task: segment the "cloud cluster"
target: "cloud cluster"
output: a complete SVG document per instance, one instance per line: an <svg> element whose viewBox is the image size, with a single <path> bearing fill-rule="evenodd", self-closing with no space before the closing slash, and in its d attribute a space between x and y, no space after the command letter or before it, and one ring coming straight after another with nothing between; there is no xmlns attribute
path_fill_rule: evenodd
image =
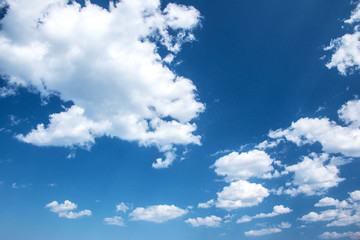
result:
<svg viewBox="0 0 360 240"><path fill-rule="evenodd" d="M358 4L356 8L352 13L350 18L344 21L344 23L349 24L355 24L353 33L346 34L341 37L332 40L329 46L324 49L328 51L333 50L334 52L330 61L326 65L329 69L335 67L337 68L339 72L343 75L347 75L349 71L351 71L359 69L360 63L360 34L359 29L360 25L358 24L360 20L359 15L360 17L360 4Z"/></svg>
<svg viewBox="0 0 360 240"><path fill-rule="evenodd" d="M282 229L286 228L290 228L291 226L291 224L286 222L282 222L281 224L275 227L268 228L264 228L259 230L252 230L245 232L245 235L248 236L260 236L272 234L282 232Z"/></svg>
<svg viewBox="0 0 360 240"><path fill-rule="evenodd" d="M350 193L350 197L346 200L340 201L332 198L326 197L320 200L314 207L335 207L332 209L325 210L319 213L314 212L310 212L299 219L306 222L313 222L324 221L331 222L325 225L329 227L334 226L346 226L354 224L360 227L360 189Z"/></svg>
<svg viewBox="0 0 360 240"><path fill-rule="evenodd" d="M141 207L139 207L133 210L129 215L132 218L129 220L136 221L145 221L159 223L166 222L166 221L180 217L186 214L187 212L188 211L177 207L174 205L153 205L155 206L150 206L145 208Z"/></svg>
<svg viewBox="0 0 360 240"><path fill-rule="evenodd" d="M285 190L285 193L289 194L294 196L300 193L303 193L307 195L320 195L325 193L329 188L337 186L341 182L346 179L338 177L339 171L337 166L338 162L343 163L340 161L336 161L337 158L330 158L328 154L324 154L318 155L315 153L313 153L308 156L303 157L303 161L285 168L288 173L294 173L293 179L291 183L292 187Z"/></svg>
<svg viewBox="0 0 360 240"><path fill-rule="evenodd" d="M248 222L252 221L254 219L261 218L265 218L274 217L282 214L286 214L292 212L292 209L288 208L289 207L285 207L282 205L277 205L273 207L273 211L270 213L264 214L266 213L261 213L254 216L253 217L249 216L246 215L241 218L237 220L237 223L241 223Z"/></svg>
<svg viewBox="0 0 360 240"><path fill-rule="evenodd" d="M279 129L274 131L270 131L269 136L272 138L284 138L289 141L293 142L299 146L306 144L312 144L318 141L322 146L324 151L331 153L340 153L350 157L360 157L360 129L353 125L345 126L341 126L332 121L327 118L302 118L297 121L292 123L290 127L285 129ZM359 122L360 116L356 116L357 120ZM355 122L355 118L351 120ZM355 100L357 103L359 100Z"/></svg>
<svg viewBox="0 0 360 240"><path fill-rule="evenodd" d="M116 211L119 212L120 212L120 211L125 213L130 209L129 206L128 206L124 203L122 202L116 205Z"/></svg>
<svg viewBox="0 0 360 240"><path fill-rule="evenodd" d="M42 1L38 0L7 0L8 8L7 13L1 21L2 28L0 32L0 73L6 76L10 86L19 85L37 90L44 98L55 93L64 101L73 101L74 105L60 113L50 114L50 122L47 126L40 124L30 132L24 135L18 135L19 140L41 146L49 145L58 146L78 145L87 147L93 143L95 138L104 135L118 138L129 141L135 141L144 146L157 146L161 151L175 154L175 145L200 144L200 136L194 135L197 126L192 122L204 109L204 105L197 99L196 88L190 79L177 75L166 65L181 49L182 43L194 40L192 30L200 24L200 13L193 7L169 3L163 10L159 0L125 0L110 4L109 9L104 9L88 1L82 6L75 1L61 0ZM163 164L161 158L154 167L168 167L174 159L167 158L167 162ZM2 96L12 95L11 88L1 90ZM163 57L158 53L161 45L169 55Z"/></svg>
<svg viewBox="0 0 360 240"><path fill-rule="evenodd" d="M58 214L59 217L62 217L70 219L74 219L79 218L85 216L91 216L92 214L93 213L89 210L83 210L78 212L74 212L71 210L77 209L77 205L68 200L65 200L64 203L59 204L57 201L54 201L50 203L45 206L46 208L50 208L50 211Z"/></svg>
<svg viewBox="0 0 360 240"><path fill-rule="evenodd" d="M185 222L190 224L194 227L204 226L211 227L219 227L221 223L222 219L222 218L212 215L204 218L199 217L195 218L190 218L185 221Z"/></svg>
<svg viewBox="0 0 360 240"><path fill-rule="evenodd" d="M216 161L213 166L217 175L224 176L226 181L230 182L236 180L246 180L253 177L261 177L265 174L271 172L273 169L272 164L273 160L266 152L258 150L251 150L253 151L239 153L237 152L233 152L218 159Z"/></svg>
<svg viewBox="0 0 360 240"><path fill-rule="evenodd" d="M231 210L244 207L248 207L255 206L262 202L264 198L269 197L269 191L260 184L252 183L244 180L241 180L233 182L228 186L224 187L222 191L217 193L218 196L216 204L216 207L221 208L228 210Z"/></svg>
<svg viewBox="0 0 360 240"><path fill-rule="evenodd" d="M124 226L125 226L124 221L125 220L121 217L119 216L115 216L111 218L110 217L106 218L104 218L104 221L106 225Z"/></svg>
<svg viewBox="0 0 360 240"><path fill-rule="evenodd" d="M325 232L319 236L322 239L332 239L347 238L352 240L356 240L360 239L360 232L346 232L342 233L332 232Z"/></svg>

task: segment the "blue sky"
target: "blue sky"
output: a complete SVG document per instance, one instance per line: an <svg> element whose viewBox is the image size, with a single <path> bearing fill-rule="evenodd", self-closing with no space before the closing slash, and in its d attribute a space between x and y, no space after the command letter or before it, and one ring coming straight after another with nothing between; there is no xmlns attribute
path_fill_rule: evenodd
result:
<svg viewBox="0 0 360 240"><path fill-rule="evenodd" d="M360 99L359 69L360 65L360 4L355 1L334 0L274 1L249 0L237 1L187 1L123 0L119 2L50 0L0 0L1 14L0 27L0 142L0 238L12 240L72 239L131 239L135 240L168 239L225 239L348 239L360 239Z"/></svg>

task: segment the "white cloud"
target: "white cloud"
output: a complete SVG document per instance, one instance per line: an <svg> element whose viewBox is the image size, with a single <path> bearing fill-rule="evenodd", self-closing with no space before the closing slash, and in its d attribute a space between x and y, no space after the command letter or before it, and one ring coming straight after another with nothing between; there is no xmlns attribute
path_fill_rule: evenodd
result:
<svg viewBox="0 0 360 240"><path fill-rule="evenodd" d="M332 210L327 210L320 213L322 214L319 214L315 212L311 212L308 214L303 216L303 217L299 219L306 222L329 221L335 219L339 214L339 210L335 209L330 209Z"/></svg>
<svg viewBox="0 0 360 240"><path fill-rule="evenodd" d="M64 217L70 219L75 219L85 216L91 216L92 214L93 213L89 210L83 210L79 212L71 212L73 211L67 212L59 212L58 215L60 217Z"/></svg>
<svg viewBox="0 0 360 240"><path fill-rule="evenodd" d="M273 207L273 211L272 212L267 214L261 213L254 216L254 218L261 218L274 217L282 214L286 214L291 212L293 210L287 207L282 206L284 205L277 205Z"/></svg>
<svg viewBox="0 0 360 240"><path fill-rule="evenodd" d="M222 191L217 193L218 197L216 204L216 207L221 208L228 210L231 210L244 207L248 207L255 206L262 202L265 197L269 196L269 191L260 184L253 183L243 180L238 180L240 181L233 182L228 186L224 187Z"/></svg>
<svg viewBox="0 0 360 240"><path fill-rule="evenodd" d="M215 168L215 172L220 176L225 176L225 180L229 182L236 180L244 180L248 179L252 177L261 177L265 174L273 170L272 165L273 161L269 155L263 151L256 150L252 150L252 151L240 153L236 152L233 152L216 160L213 166Z"/></svg>
<svg viewBox="0 0 360 240"><path fill-rule="evenodd" d="M156 162L152 163L152 167L156 169L167 168L168 168L175 159L176 158L176 154L172 151L169 151L165 153L165 158L164 160L161 158L156 159Z"/></svg>
<svg viewBox="0 0 360 240"><path fill-rule="evenodd" d="M263 228L265 229L257 230L252 230L245 232L245 235L248 236L260 236L272 234L281 232L282 230L279 228Z"/></svg>
<svg viewBox="0 0 360 240"><path fill-rule="evenodd" d="M210 227L219 227L221 223L222 219L222 218L212 215L204 218L199 217L195 218L190 218L185 221L186 223L190 223L193 227L205 226Z"/></svg>
<svg viewBox="0 0 360 240"><path fill-rule="evenodd" d="M295 186L285 190L284 192L293 196L294 196L300 193L303 193L307 195L319 195L325 193L327 189L333 187L338 186L339 183L345 179L338 177L339 170L336 165L331 162L329 157L326 153L319 156L315 153L309 154L311 155L303 157L303 161L291 166L286 167L286 171L294 173L292 184Z"/></svg>
<svg viewBox="0 0 360 240"><path fill-rule="evenodd" d="M334 209L330 209L323 211L319 213L311 212L299 219L306 222L330 221L332 221L325 226L331 227L329 226L346 226L354 224L360 226L360 197L358 200L357 196L360 192L359 190L349 193L350 197L346 200L340 201L339 200L327 197L322 199L314 205L317 207L335 207Z"/></svg>
<svg viewBox="0 0 360 240"><path fill-rule="evenodd" d="M319 236L320 238L325 239L331 239L346 238L354 240L356 240L360 239L360 232L346 232L342 233L332 232L325 232Z"/></svg>
<svg viewBox="0 0 360 240"><path fill-rule="evenodd" d="M255 146L255 148L262 150L264 150L269 148L273 148L279 145L282 141L282 139L278 139L274 141L272 141L264 140L264 141Z"/></svg>
<svg viewBox="0 0 360 240"><path fill-rule="evenodd" d="M35 144L39 146L45 146L49 145L60 146L70 146L75 143L84 146L95 142L94 137L104 134L111 124L108 122L102 122L96 123L88 119L84 115L84 109L83 109L74 105L71 108L64 112L50 115L50 123L45 129L44 124L37 125L37 129L32 131L24 137L22 134L16 136L18 139L24 142Z"/></svg>
<svg viewBox="0 0 360 240"><path fill-rule="evenodd" d="M356 99L357 100L353 100L349 101L341 107L341 108L338 112L339 117L346 123L354 127L360 127L360 100Z"/></svg>
<svg viewBox="0 0 360 240"><path fill-rule="evenodd" d="M287 222L282 222L281 224L275 227L268 228L264 228L259 230L251 230L245 233L246 236L260 236L272 234L282 232L282 229L286 228L290 228L291 226L291 224Z"/></svg>
<svg viewBox="0 0 360 240"><path fill-rule="evenodd" d="M241 218L237 220L237 223L241 223L248 222L252 221L253 219L262 218L274 217L282 214L286 214L292 212L292 209L288 208L289 207L285 207L282 205L277 205L273 207L273 211L270 213L264 214L266 213L261 213L254 216L253 217L249 216L246 215Z"/></svg>
<svg viewBox="0 0 360 240"><path fill-rule="evenodd" d="M174 145L200 144L200 136L193 134L197 127L192 121L204 110L204 105L197 99L196 88L190 79L175 74L162 62L168 59L163 59L158 52L158 45L164 45L172 56L180 51L182 43L195 40L191 32L200 23L200 14L195 8L171 3L161 10L159 0L126 0L116 3L111 3L110 9L104 9L88 1L83 8L76 1L60 0L43 1L37 0L8 0L9 8L7 14L2 20L2 29L0 33L0 73L9 76L9 84L16 83L25 87L37 89L43 97L56 93L65 101L73 101L75 105L64 112L51 115L49 126L39 125L29 133L17 136L19 140L38 145L68 146L72 145L89 146L94 142L94 138L104 135L137 142L143 146L157 146L161 152L175 151Z"/></svg>
<svg viewBox="0 0 360 240"><path fill-rule="evenodd" d="M60 204L56 201L54 201L50 203L45 206L46 208L50 208L50 211L58 214L59 217L64 217L70 219L74 219L79 218L83 216L91 216L92 214L93 213L89 210L83 210L79 212L74 212L71 210L77 209L77 205L68 200L65 200L64 203Z"/></svg>
<svg viewBox="0 0 360 240"><path fill-rule="evenodd" d="M9 86L5 86L7 87L1 87L0 90L0 98L5 98L7 97L16 95L16 88Z"/></svg>
<svg viewBox="0 0 360 240"><path fill-rule="evenodd" d="M356 191L350 193L350 201L352 202L356 201L360 201L360 190L356 190Z"/></svg>
<svg viewBox="0 0 360 240"><path fill-rule="evenodd" d="M253 220L253 217L246 215L243 216L235 222L239 224L242 223L249 222Z"/></svg>
<svg viewBox="0 0 360 240"><path fill-rule="evenodd" d="M115 216L111 218L104 218L104 220L105 224L109 225L124 226L125 226L124 221L125 220L121 217L119 216Z"/></svg>
<svg viewBox="0 0 360 240"><path fill-rule="evenodd" d="M122 202L117 205L116 206L116 210L117 212L121 211L125 213L127 211L130 209L125 203Z"/></svg>
<svg viewBox="0 0 360 240"><path fill-rule="evenodd" d="M325 207L332 206L345 208L349 206L347 202L344 199L341 203L339 200L333 198L327 197L320 199L319 202L314 205L317 207Z"/></svg>
<svg viewBox="0 0 360 240"><path fill-rule="evenodd" d="M200 203L198 204L198 208L208 208L212 207L215 203L216 202L212 199L210 200L205 203Z"/></svg>
<svg viewBox="0 0 360 240"><path fill-rule="evenodd" d="M166 221L180 217L186 214L188 210L184 210L173 205L156 205L154 206L150 206L146 208L139 207L132 211L129 215L130 216L132 221L146 221L158 223L166 222Z"/></svg>
<svg viewBox="0 0 360 240"><path fill-rule="evenodd" d="M353 33L346 34L341 37L332 40L329 46L323 49L327 51L332 49L334 52L329 63L325 64L329 69L335 66L342 75L346 75L350 71L354 70L358 70L360 65L360 38L359 25L355 25ZM344 21L345 23L349 24L353 24L360 21L360 4L358 4L356 8L352 13L350 18Z"/></svg>
<svg viewBox="0 0 360 240"><path fill-rule="evenodd" d="M360 157L360 151L360 100L355 99L347 102L338 110L339 118L345 122L348 126L343 126L339 125L333 121L331 121L327 118L302 118L295 122L293 122L289 128L272 131L269 132L269 137L279 139L284 138L289 141L293 142L299 146L306 144L312 144L318 141L322 146L324 151L331 153L340 153L350 157Z"/></svg>
<svg viewBox="0 0 360 240"><path fill-rule="evenodd" d="M274 131L270 131L269 136L272 138L280 138L285 137L287 140L295 143L299 146L306 144L312 144L318 141L322 146L324 151L331 153L341 153L347 156L360 157L360 129L351 127L343 127L336 124L335 122L331 121L327 118L302 118L297 121L292 123L290 127L284 130L280 129Z"/></svg>

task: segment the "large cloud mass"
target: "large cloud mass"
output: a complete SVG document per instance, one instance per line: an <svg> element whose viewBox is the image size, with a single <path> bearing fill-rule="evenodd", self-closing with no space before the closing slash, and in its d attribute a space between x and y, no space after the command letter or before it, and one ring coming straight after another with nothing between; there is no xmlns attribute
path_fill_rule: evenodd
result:
<svg viewBox="0 0 360 240"><path fill-rule="evenodd" d="M174 74L167 65L180 50L182 43L193 40L192 30L199 24L200 15L196 8L169 3L163 10L159 0L125 0L112 4L107 10L87 1L83 7L74 1L62 0L7 0L8 10L1 22L0 43L0 73L6 76L10 87L15 84L36 89L44 97L56 93L65 101L73 101L75 105L61 113L50 115L50 124L46 126L40 124L28 134L17 136L20 140L40 146L46 145L65 146L74 145L89 146L97 136L107 135L130 141L136 141L145 146L155 145L160 151L173 153L175 149L174 145L200 144L200 137L193 134L197 126L190 122L204 110L204 105L197 100L196 88L190 79ZM161 159L157 166L166 167L171 164L172 158L162 165ZM166 54L160 57L159 50L163 48Z"/></svg>

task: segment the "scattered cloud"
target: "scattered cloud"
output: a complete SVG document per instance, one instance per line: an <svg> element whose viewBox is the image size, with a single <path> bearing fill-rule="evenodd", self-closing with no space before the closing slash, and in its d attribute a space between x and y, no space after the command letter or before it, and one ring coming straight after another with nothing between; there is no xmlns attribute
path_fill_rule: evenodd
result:
<svg viewBox="0 0 360 240"><path fill-rule="evenodd" d="M23 189L30 188L31 184L20 184L20 185L16 183L12 183L11 187L14 189Z"/></svg>
<svg viewBox="0 0 360 240"><path fill-rule="evenodd" d="M173 205L157 205L153 206L150 206L146 208L139 207L132 211L129 215L132 218L129 220L136 221L146 221L158 223L166 222L166 221L180 217L186 214L188 210L184 210Z"/></svg>
<svg viewBox="0 0 360 240"><path fill-rule="evenodd" d="M340 153L350 157L360 157L360 148L358 147L360 144L360 131L359 127L360 119L360 100L351 100L344 104L338 112L339 116L349 126L341 126L327 118L302 118L297 121L292 123L290 127L286 129L280 129L268 132L271 138L284 138L289 141L293 142L299 146L306 144L312 144L318 141L322 146L324 151L331 153Z"/></svg>
<svg viewBox="0 0 360 240"><path fill-rule="evenodd" d="M46 205L45 208L50 208L50 211L58 214L59 217L62 217L70 219L74 219L79 218L85 216L91 216L92 214L93 213L89 210L83 210L78 212L74 212L71 210L77 209L77 205L68 200L65 200L64 203L60 204L56 201L54 201Z"/></svg>
<svg viewBox="0 0 360 240"><path fill-rule="evenodd" d="M360 25L356 24L354 27L353 33L346 34L341 37L331 40L330 45L323 49L327 51L331 50L334 51L330 61L325 65L330 69L336 67L339 72L343 75L347 75L349 71L358 70L360 63L360 43L359 38L360 40L360 34L359 29ZM344 21L344 23L349 24L354 24L360 22L360 4L358 4L356 8L352 13L350 18Z"/></svg>
<svg viewBox="0 0 360 240"><path fill-rule="evenodd" d="M205 203L200 203L198 204L198 208L209 208L215 205L215 201L212 199L210 200Z"/></svg>
<svg viewBox="0 0 360 240"><path fill-rule="evenodd" d="M246 215L241 218L237 220L237 223L241 223L248 222L252 221L253 219L262 218L274 217L282 214L286 214L292 212L292 209L288 208L289 207L285 207L282 205L277 205L273 207L273 211L270 213L264 214L266 213L261 213L254 216L253 217L247 216Z"/></svg>
<svg viewBox="0 0 360 240"><path fill-rule="evenodd" d="M125 213L130 209L129 206L128 206L124 203L122 202L117 205L116 206L116 211L119 212L120 212L120 211Z"/></svg>
<svg viewBox="0 0 360 240"><path fill-rule="evenodd" d="M291 226L291 224L290 223L282 222L281 224L276 227L266 228L265 228L258 230L252 230L245 232L245 235L248 236L260 236L267 235L271 234L278 233L282 232L282 229L286 228L290 228Z"/></svg>
<svg viewBox="0 0 360 240"><path fill-rule="evenodd" d="M358 128L360 127L360 100L358 99L354 99L356 100L352 100L345 103L338 111L339 118L341 119L347 124L353 127Z"/></svg>
<svg viewBox="0 0 360 240"><path fill-rule="evenodd" d="M322 239L332 239L347 238L352 240L356 240L360 239L360 232L346 232L342 233L332 232L325 232L319 236Z"/></svg>
<svg viewBox="0 0 360 240"><path fill-rule="evenodd" d="M308 156L303 157L303 161L285 168L289 173L294 173L294 175L292 183L293 187L287 188L284 192L293 196L303 193L307 195L320 195L326 193L327 189L337 186L341 182L346 179L338 177L339 171L336 165L331 160L328 154L324 154L318 155L315 153L313 153Z"/></svg>
<svg viewBox="0 0 360 240"><path fill-rule="evenodd" d="M222 219L222 218L212 215L204 218L199 217L195 218L190 218L185 221L186 223L190 223L193 227L205 226L210 227L219 227L221 223Z"/></svg>
<svg viewBox="0 0 360 240"><path fill-rule="evenodd" d="M206 107L198 100L196 88L191 80L177 75L166 65L181 49L183 43L195 40L192 30L200 24L200 12L193 7L170 3L162 9L158 0L124 0L120 2L111 2L108 10L88 1L83 7L75 1L59 0L44 1L32 0L7 0L9 7L5 16L2 20L2 30L0 34L0 73L8 77L9 86L16 84L23 87L35 89L45 98L56 93L63 101L72 101L74 105L62 112L51 114L48 125L40 124L28 133L17 135L20 141L41 146L71 146L90 147L95 141L96 137L104 136L116 137L124 140L137 142L142 146L156 146L163 153L176 151L175 145L200 144L200 136L195 134L197 127L193 121ZM168 167L172 161L168 156L164 161L157 161L154 167ZM1 88L1 96L14 95L10 88ZM168 54L163 58L159 52L160 45L166 48Z"/></svg>
<svg viewBox="0 0 360 240"><path fill-rule="evenodd" d="M273 148L279 145L283 140L282 139L278 139L274 141L272 141L264 140L264 141L255 146L255 148L262 150L268 149L269 148Z"/></svg>
<svg viewBox="0 0 360 240"><path fill-rule="evenodd" d="M273 161L269 155L263 151L256 150L252 150L252 151L240 153L236 152L233 152L216 160L213 166L217 175L224 176L226 181L230 182L236 180L246 180L253 177L261 177L265 174L270 172L274 169L272 166Z"/></svg>
<svg viewBox="0 0 360 240"><path fill-rule="evenodd" d="M16 95L17 94L17 90L16 86L12 85L6 85L8 86L0 87L0 98L4 98Z"/></svg>
<svg viewBox="0 0 360 240"><path fill-rule="evenodd" d="M115 216L111 218L107 217L109 218L104 218L104 221L106 225L112 225L121 226L125 226L124 221L125 220L121 217L119 216Z"/></svg>
<svg viewBox="0 0 360 240"><path fill-rule="evenodd" d="M315 207L334 207L334 209L330 209L320 212L321 213L312 212L300 218L301 221L310 222L326 221L329 222L326 226L330 227L333 226L346 226L354 224L360 227L360 191L358 190L349 194L350 196L347 200L339 201L339 200L327 197L323 198L317 203L316 202Z"/></svg>
<svg viewBox="0 0 360 240"><path fill-rule="evenodd" d="M243 180L238 180L240 181L233 182L228 186L224 187L222 191L217 193L218 197L216 204L216 207L221 208L228 210L231 210L244 207L248 207L255 206L262 202L264 198L269 197L269 191L260 184L253 183Z"/></svg>

